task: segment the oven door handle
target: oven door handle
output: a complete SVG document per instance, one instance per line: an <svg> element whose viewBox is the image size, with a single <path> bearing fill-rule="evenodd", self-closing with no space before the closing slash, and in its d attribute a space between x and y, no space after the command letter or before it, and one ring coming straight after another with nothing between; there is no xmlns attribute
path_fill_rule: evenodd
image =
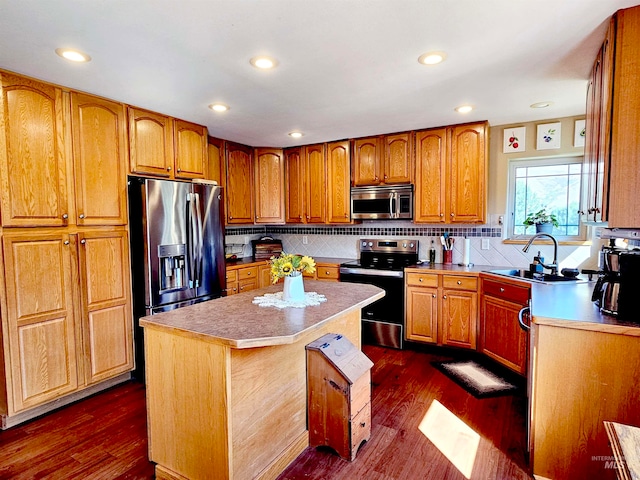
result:
<svg viewBox="0 0 640 480"><path fill-rule="evenodd" d="M524 306L518 313L518 320L519 324L522 329L523 330L527 332L530 330L530 326L525 323L523 318L525 314L526 311L527 315L530 311L530 307L528 306Z"/></svg>
<svg viewBox="0 0 640 480"><path fill-rule="evenodd" d="M340 267L340 275L348 275L350 274L371 277L387 277L404 278L404 271L392 270L378 270L363 268Z"/></svg>

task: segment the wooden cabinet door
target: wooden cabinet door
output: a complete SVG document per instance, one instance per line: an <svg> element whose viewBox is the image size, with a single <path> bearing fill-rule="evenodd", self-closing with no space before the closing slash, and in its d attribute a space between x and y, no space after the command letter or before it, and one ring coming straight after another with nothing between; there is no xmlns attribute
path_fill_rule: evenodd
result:
<svg viewBox="0 0 640 480"><path fill-rule="evenodd" d="M126 170L128 150L126 138L126 118L124 105L88 95L72 92L71 97L72 127L76 207L76 225L125 225L127 220L126 193Z"/></svg>
<svg viewBox="0 0 640 480"><path fill-rule="evenodd" d="M303 149L307 188L305 205L306 209L306 219L307 223L325 223L326 191L325 149L323 144L304 146Z"/></svg>
<svg viewBox="0 0 640 480"><path fill-rule="evenodd" d="M438 301L438 288L412 287L410 286L406 288L406 331L405 335L407 340L434 343L438 341L437 335Z"/></svg>
<svg viewBox="0 0 640 480"><path fill-rule="evenodd" d="M79 334L75 320L73 297L74 280L72 267L75 248L73 238L66 234L44 234L36 231L24 234L5 234L3 240L4 266L7 300L7 311L3 313L4 330L8 335L5 354L9 356L10 371L6 373L9 387L9 414L14 413L46 402L76 390L78 386L78 379L76 359L76 338Z"/></svg>
<svg viewBox="0 0 640 480"><path fill-rule="evenodd" d="M327 144L327 180L328 184L327 203L327 223L350 223L350 166L349 141L342 141Z"/></svg>
<svg viewBox="0 0 640 480"><path fill-rule="evenodd" d="M175 178L186 179L205 178L208 152L207 131L206 127L181 120L175 118L174 122L175 164Z"/></svg>
<svg viewBox="0 0 640 480"><path fill-rule="evenodd" d="M483 295L481 301L481 322L480 335L481 351L486 355L520 374L526 374L528 357L527 352L528 333L519 328L518 314L523 305L487 295Z"/></svg>
<svg viewBox="0 0 640 480"><path fill-rule="evenodd" d="M67 180L70 146L65 143L68 118L68 96L58 88L6 73L0 73L2 90L0 98L0 197L3 226L65 226L70 213Z"/></svg>
<svg viewBox="0 0 640 480"><path fill-rule="evenodd" d="M300 147L289 148L284 150L285 164L286 192L286 223L306 223L305 205L306 185L306 176L304 167L304 163Z"/></svg>
<svg viewBox="0 0 640 480"><path fill-rule="evenodd" d="M78 233L79 264L82 298L82 313L85 380L87 384L92 384L131 370L133 366L132 311L130 292L129 242L125 230Z"/></svg>
<svg viewBox="0 0 640 480"><path fill-rule="evenodd" d="M451 127L450 144L451 159L448 177L450 178L449 201L449 223L485 223L486 214L487 154L486 129L486 123L475 124L463 125Z"/></svg>
<svg viewBox="0 0 640 480"><path fill-rule="evenodd" d="M447 159L447 128L429 130L416 132L416 161L415 184L415 203L414 222L419 223L444 223L447 219L445 215L446 208L445 203L445 184L446 180L445 171Z"/></svg>
<svg viewBox="0 0 640 480"><path fill-rule="evenodd" d="M227 224L245 224L254 222L253 170L252 148L246 146L230 142L228 142L226 156L226 193L225 191Z"/></svg>
<svg viewBox="0 0 640 480"><path fill-rule="evenodd" d="M172 171L174 163L173 128L172 119L166 116L130 107L128 108L129 126L130 172L134 173L164 177L172 177Z"/></svg>
<svg viewBox="0 0 640 480"><path fill-rule="evenodd" d="M219 139L212 137L208 137L208 159L207 178L210 180L215 181L220 185L224 185L223 177L224 167L224 140Z"/></svg>
<svg viewBox="0 0 640 480"><path fill-rule="evenodd" d="M442 289L440 317L441 340L442 344L467 348L476 349L476 335L478 311L478 294L474 292L446 289Z"/></svg>
<svg viewBox="0 0 640 480"><path fill-rule="evenodd" d="M393 135L386 135L384 138L384 149L385 153L384 162L384 183L389 184L406 184L411 183L413 175L413 135L412 131Z"/></svg>
<svg viewBox="0 0 640 480"><path fill-rule="evenodd" d="M600 121L600 112L599 114L600 105L598 101L599 95L599 80L601 69L601 55L602 51L601 49L592 70L587 89L587 96L585 126L585 131L586 135L582 179L582 197L580 215L582 223L592 221L593 214L596 198L596 183L598 160L598 152Z"/></svg>
<svg viewBox="0 0 640 480"><path fill-rule="evenodd" d="M258 267L258 277L259 279L258 283L258 287L261 288L266 287L272 284L271 272L271 268L269 264L263 264Z"/></svg>
<svg viewBox="0 0 640 480"><path fill-rule="evenodd" d="M354 140L353 147L352 178L354 186L358 186L377 185L382 183L381 174L381 151L382 149L380 137L369 137L367 138L361 138Z"/></svg>
<svg viewBox="0 0 640 480"><path fill-rule="evenodd" d="M254 164L255 166L255 223L277 224L285 222L284 161L283 152L281 149L259 148L255 150Z"/></svg>

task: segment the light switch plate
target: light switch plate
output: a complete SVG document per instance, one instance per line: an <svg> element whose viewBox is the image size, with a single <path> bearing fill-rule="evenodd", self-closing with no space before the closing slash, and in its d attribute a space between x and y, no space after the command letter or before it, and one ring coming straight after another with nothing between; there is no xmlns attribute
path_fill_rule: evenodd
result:
<svg viewBox="0 0 640 480"><path fill-rule="evenodd" d="M490 248L490 243L489 238L482 238L481 241L481 249L484 250L489 250Z"/></svg>

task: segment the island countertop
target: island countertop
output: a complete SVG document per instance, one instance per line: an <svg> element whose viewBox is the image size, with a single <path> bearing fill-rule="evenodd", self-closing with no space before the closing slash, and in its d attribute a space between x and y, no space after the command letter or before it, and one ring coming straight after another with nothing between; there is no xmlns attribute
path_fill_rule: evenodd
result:
<svg viewBox="0 0 640 480"><path fill-rule="evenodd" d="M282 285L274 285L248 292L212 300L151 316L143 317L140 321L141 326L168 331L177 334L199 338L205 341L222 344L238 349L290 344L295 342L302 334L313 330L340 314L365 306L384 296L384 290L372 285L358 284L348 284L333 282L305 280L305 291L324 295L328 300L319 305L302 308L290 308L262 307L252 303L255 297L282 291Z"/></svg>

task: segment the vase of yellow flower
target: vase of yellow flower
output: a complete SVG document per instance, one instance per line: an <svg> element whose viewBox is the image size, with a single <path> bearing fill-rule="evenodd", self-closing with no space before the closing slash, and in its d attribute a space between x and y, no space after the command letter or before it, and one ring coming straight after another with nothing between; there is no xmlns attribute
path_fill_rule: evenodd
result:
<svg viewBox="0 0 640 480"><path fill-rule="evenodd" d="M277 283L279 279L284 278L283 300L288 301L304 301L305 297L302 272L306 272L311 273L315 272L315 262L312 257L283 253L278 257L272 257L270 261L271 265L271 275L273 283Z"/></svg>

